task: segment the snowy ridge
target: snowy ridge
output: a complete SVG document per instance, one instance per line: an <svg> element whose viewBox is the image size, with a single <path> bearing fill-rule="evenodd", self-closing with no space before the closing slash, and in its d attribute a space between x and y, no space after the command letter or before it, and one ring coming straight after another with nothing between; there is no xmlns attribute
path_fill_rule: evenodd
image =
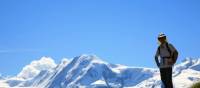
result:
<svg viewBox="0 0 200 88"><path fill-rule="evenodd" d="M34 73L33 75L25 69L22 70L23 75L27 78L24 78L24 76L20 76L12 77L4 79L0 79L0 87L5 87L3 88L12 87L29 87L34 88L32 87L41 88L72 88L76 87L95 88L160 88L161 84L159 73L158 69L139 67L130 67L122 65L116 64L111 64L101 60L100 58L94 55L83 55L73 58L72 60L64 59L58 64L56 65L52 59L50 58L44 59L44 56L42 60L34 61L35 64L31 63L28 67L33 67L37 68L38 73ZM186 58L183 62L175 66L174 69L173 75L175 83L175 88L186 88L198 81L200 81L200 59L194 59ZM46 63L40 63L45 61L48 60L48 64ZM178 80L182 80L183 81L178 81ZM39 69L42 68L44 69Z"/></svg>

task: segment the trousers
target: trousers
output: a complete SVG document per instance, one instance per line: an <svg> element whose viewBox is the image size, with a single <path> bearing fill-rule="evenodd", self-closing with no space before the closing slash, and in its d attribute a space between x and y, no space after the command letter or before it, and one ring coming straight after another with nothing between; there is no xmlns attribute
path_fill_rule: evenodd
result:
<svg viewBox="0 0 200 88"><path fill-rule="evenodd" d="M173 88L172 75L172 67L168 67L166 68L160 68L160 72L161 80L164 86L164 88Z"/></svg>

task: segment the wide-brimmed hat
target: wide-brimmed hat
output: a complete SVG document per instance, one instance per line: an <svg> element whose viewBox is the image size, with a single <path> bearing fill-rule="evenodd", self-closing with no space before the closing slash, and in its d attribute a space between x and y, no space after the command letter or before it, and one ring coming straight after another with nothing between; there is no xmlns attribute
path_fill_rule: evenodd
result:
<svg viewBox="0 0 200 88"><path fill-rule="evenodd" d="M158 36L158 38L163 38L167 36L163 33L160 33Z"/></svg>

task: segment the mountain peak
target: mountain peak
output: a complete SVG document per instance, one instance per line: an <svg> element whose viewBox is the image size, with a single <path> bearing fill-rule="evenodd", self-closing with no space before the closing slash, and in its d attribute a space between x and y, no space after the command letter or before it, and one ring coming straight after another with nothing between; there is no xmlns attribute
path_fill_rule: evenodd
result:
<svg viewBox="0 0 200 88"><path fill-rule="evenodd" d="M52 58L48 57L43 57L38 60L35 60L30 63L30 64L25 66L22 70L17 76L21 78L28 79L35 77L38 73L39 74L40 71L54 68L55 66L56 68L56 64Z"/></svg>
<svg viewBox="0 0 200 88"><path fill-rule="evenodd" d="M79 56L78 56L73 59L73 61L83 62L87 63L91 62L92 63L107 63L98 57L99 56L93 55L83 54Z"/></svg>

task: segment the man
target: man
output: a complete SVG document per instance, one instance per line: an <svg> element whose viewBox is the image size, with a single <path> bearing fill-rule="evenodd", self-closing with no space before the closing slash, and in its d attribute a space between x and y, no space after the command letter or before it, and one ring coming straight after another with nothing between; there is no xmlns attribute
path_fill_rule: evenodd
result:
<svg viewBox="0 0 200 88"><path fill-rule="evenodd" d="M173 66L176 62L178 56L178 52L174 47L173 45L168 43L167 40L166 35L162 33L160 35L159 33L158 40L160 44L158 48L155 56L155 60L158 67L159 67L161 79L163 84L165 88L173 88L172 77L172 68Z"/></svg>

